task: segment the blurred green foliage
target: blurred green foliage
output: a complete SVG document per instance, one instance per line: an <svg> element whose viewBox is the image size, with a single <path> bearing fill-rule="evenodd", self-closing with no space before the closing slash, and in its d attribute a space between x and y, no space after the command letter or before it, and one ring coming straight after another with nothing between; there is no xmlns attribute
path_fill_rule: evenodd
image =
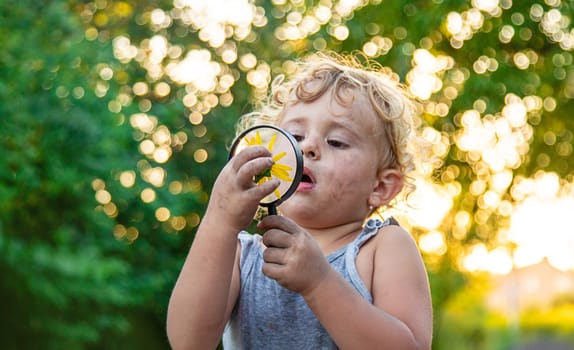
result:
<svg viewBox="0 0 574 350"><path fill-rule="evenodd" d="M93 87L97 79L94 68L98 63L113 61L111 47L106 43L84 41L81 21L68 2L3 1L0 5L0 112L2 118L0 132L0 195L0 295L4 302L0 318L0 341L5 349L61 349L133 347L155 349L167 346L163 330L165 304L179 262L171 250L180 248L180 240L173 236L163 234L145 217L140 222L149 237L133 245L115 240L112 235L114 223L96 209L92 181L97 178L112 179L114 170L136 161L135 146L130 127L118 126L117 117L106 109L106 98L95 96ZM132 194L125 194L123 201L134 201ZM137 202L131 209L138 211Z"/></svg>
<svg viewBox="0 0 574 350"><path fill-rule="evenodd" d="M484 14L485 22L458 48L453 48L444 26L448 13L469 11L471 1L366 1L348 14L332 18L299 39L278 40L279 28L289 21L296 22L290 13L308 14L315 6L332 2L290 1L255 1L266 21L249 27L244 37L239 27L225 26L225 44L240 58L254 56L257 63L247 69L240 59L228 59L221 45L209 44L200 28L185 21L171 1L55 1L7 0L0 2L0 248L0 299L4 301L0 318L0 342L5 349L69 349L114 348L154 349L169 348L164 333L165 312L170 292L205 206L212 181L225 161L237 116L250 110L261 90L248 81L248 74L258 67L273 75L289 70L287 62L305 53L325 48L337 51L361 50L366 42L380 35L393 43L375 58L404 78L412 68L412 51L419 46L454 59L457 69L467 75L462 85L450 71L441 76L444 86L456 86L458 93L453 97L438 91L431 98L449 105L449 113L441 116L426 112L424 123L447 136L452 147L432 175L443 184L450 165L462 190L441 228L449 249L444 255L424 255L428 264L435 311L434 349L504 349L521 336L516 326L482 305L487 281L462 273L457 259L476 241L495 246L497 229L509 220L495 210L482 210L486 218L476 222L479 197L468 193L469 184L485 175L455 144L454 136L460 128L460 112L480 107L482 115L499 113L508 94L554 99L555 107L529 116L528 122L535 128L528 151L513 174L531 176L540 170L553 171L572 181L573 78L571 48L563 48L543 32L531 13L556 9L571 21L573 2L499 1L504 9L499 16ZM219 84L227 73L234 80L228 87L206 92L189 84L178 82L163 72L158 75L142 56L149 52L152 38L164 37L172 51L155 64L163 69L192 50L205 50L221 70ZM522 330L543 335L572 333L571 299L553 309L527 312L520 322ZM157 137L164 127L171 135L169 161L159 161L141 150L143 141ZM453 215L460 211L470 212L473 220L462 240L454 233ZM122 61L114 51L114 39L126 37L140 54ZM489 73L476 75L472 65L482 57L496 58L499 68ZM520 52L535 53L538 60L526 69L518 69L512 58ZM499 36L505 26L513 26L519 34L503 44ZM154 125L147 131L134 125L133 115L142 115ZM173 17L164 25L151 21L156 8ZM157 184L146 176L146 171L161 168L162 179ZM342 25L350 32L343 41L332 33ZM135 94L136 83L143 83L149 90ZM124 174L134 174L133 183L121 183ZM169 86L168 93L157 93L157 87ZM161 218L163 209L169 210L169 220ZM555 136L554 143L547 140L548 132ZM143 193L153 193L153 200L147 200ZM502 199L512 201L511 195L505 192Z"/></svg>

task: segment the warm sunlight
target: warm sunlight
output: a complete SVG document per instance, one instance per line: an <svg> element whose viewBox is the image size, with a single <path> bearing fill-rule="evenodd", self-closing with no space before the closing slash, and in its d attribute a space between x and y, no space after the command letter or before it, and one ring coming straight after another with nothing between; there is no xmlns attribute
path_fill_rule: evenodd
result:
<svg viewBox="0 0 574 350"><path fill-rule="evenodd" d="M537 263L546 258L552 266L561 270L574 270L574 228L570 219L574 211L574 195L565 188L561 190L558 175L551 173L545 173L526 183L523 187L527 187L530 194L523 202L517 205L511 219L511 224L508 234L508 239L517 245L514 254L514 262L517 267L521 267Z"/></svg>
<svg viewBox="0 0 574 350"><path fill-rule="evenodd" d="M494 247L488 247L483 243L476 243L465 255L461 256L461 266L466 270L472 272L485 271L495 274L508 274L514 269L537 264L546 259L551 266L563 271L574 270L574 229L569 219L574 211L574 183L564 183L555 173L539 172L534 179L517 177L511 189L512 196L520 200L509 209L510 227L499 232L499 244ZM440 230L441 223L452 208L454 191L425 180L419 179L416 182L417 189L409 198L408 202L399 204L394 210L393 214L410 225L428 231L419 237L418 242L422 251L428 254L441 255L445 253L448 247L444 234ZM466 227L470 218L465 211L460 211L455 218L456 226ZM495 177L492 182L492 187L497 182Z"/></svg>
<svg viewBox="0 0 574 350"><path fill-rule="evenodd" d="M174 5L178 11L174 12L181 21L186 24L198 29L200 39L213 47L219 47L223 45L231 29L237 37L244 37L249 31L249 29L254 20L254 5L247 1L243 0L214 0L210 1L198 0L175 0Z"/></svg>
<svg viewBox="0 0 574 350"><path fill-rule="evenodd" d="M512 251L506 248L496 248L489 251L484 244L477 244L463 260L463 266L470 271L488 271L493 273L502 274L510 272L511 268L520 268L540 263L545 259L554 267L563 271L574 270L574 231L570 219L574 209L574 196L572 190L572 184L561 184L558 176L553 173L540 173L533 179L518 179L512 189L513 195L520 196L525 199L516 204L510 216L510 226L507 231L500 232L500 242L505 242L514 247Z"/></svg>
<svg viewBox="0 0 574 350"><path fill-rule="evenodd" d="M445 71L453 68L454 64L454 60L450 57L443 55L436 57L427 50L421 49L416 49L413 54L413 69L408 73L406 78L409 84L409 88L412 93L419 98L425 100L429 99L433 93L440 91L443 86L441 76Z"/></svg>
<svg viewBox="0 0 574 350"><path fill-rule="evenodd" d="M452 197L447 190L443 187L425 180L417 179L416 183L416 191L409 196L407 203L401 203L396 210L407 212L406 216L410 225L419 227L430 231L438 228L444 218L452 207ZM427 209L434 208L431 210Z"/></svg>

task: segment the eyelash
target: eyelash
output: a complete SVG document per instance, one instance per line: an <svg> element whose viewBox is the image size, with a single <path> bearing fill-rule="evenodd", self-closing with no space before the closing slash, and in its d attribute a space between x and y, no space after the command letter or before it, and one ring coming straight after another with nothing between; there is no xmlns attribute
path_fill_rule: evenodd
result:
<svg viewBox="0 0 574 350"><path fill-rule="evenodd" d="M332 139L328 139L326 142L329 146L337 148L346 148L348 145L341 141ZM300 135L296 134L292 134L293 138L298 142L299 142L303 141L304 137Z"/></svg>
<svg viewBox="0 0 574 350"><path fill-rule="evenodd" d="M347 145L344 143L340 141L336 140L327 140L327 144L328 144L333 147L338 148L346 148Z"/></svg>
<svg viewBox="0 0 574 350"><path fill-rule="evenodd" d="M303 136L296 134L291 133L291 134L293 137L297 142L301 142L303 140Z"/></svg>

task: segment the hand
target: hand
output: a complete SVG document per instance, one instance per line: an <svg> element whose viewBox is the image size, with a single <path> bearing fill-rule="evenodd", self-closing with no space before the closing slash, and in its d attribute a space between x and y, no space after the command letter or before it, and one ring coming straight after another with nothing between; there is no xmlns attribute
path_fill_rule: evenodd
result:
<svg viewBox="0 0 574 350"><path fill-rule="evenodd" d="M271 154L264 146L251 146L246 148L232 158L221 171L215 182L210 199L206 215L215 215L215 220L227 225L238 232L248 227L254 217L260 201L278 187L280 183L276 178L257 186L253 179L255 175L272 166L273 162Z"/></svg>
<svg viewBox="0 0 574 350"><path fill-rule="evenodd" d="M328 274L331 267L314 238L290 219L275 214L264 218L258 225L258 229L266 231L263 237L263 242L267 247L263 254L264 263L263 268L264 275L275 280L281 285L290 290L305 295L312 292Z"/></svg>

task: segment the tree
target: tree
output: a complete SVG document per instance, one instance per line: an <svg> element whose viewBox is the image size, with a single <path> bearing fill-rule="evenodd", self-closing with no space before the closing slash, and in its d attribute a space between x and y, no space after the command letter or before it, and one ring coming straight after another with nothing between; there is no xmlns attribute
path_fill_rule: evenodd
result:
<svg viewBox="0 0 574 350"><path fill-rule="evenodd" d="M121 116L112 112L107 93L117 94L120 86L106 80L107 62L113 62L111 47L105 43L86 41L78 16L68 2L37 3L32 1L10 1L0 4L0 28L2 53L0 57L0 109L3 119L0 134L1 151L0 190L3 199L0 208L0 293L5 301L0 319L2 344L7 348L37 348L39 340L44 348L81 348L106 344L131 345L153 348L167 344L162 338L163 308L173 276L161 271L163 267L174 272L177 261L170 258L169 245L175 239L167 235L157 235L136 246L114 239L114 222L103 213L114 215L106 182L114 180L114 170L138 161L131 127L120 123ZM153 237L153 225L146 217L137 224L151 228L145 232ZM119 202L135 201L132 194L119 194ZM155 251L152 246L159 241L164 246L161 252ZM107 204L96 210L97 200ZM126 334L139 335L126 341ZM138 318L140 329L133 329Z"/></svg>

